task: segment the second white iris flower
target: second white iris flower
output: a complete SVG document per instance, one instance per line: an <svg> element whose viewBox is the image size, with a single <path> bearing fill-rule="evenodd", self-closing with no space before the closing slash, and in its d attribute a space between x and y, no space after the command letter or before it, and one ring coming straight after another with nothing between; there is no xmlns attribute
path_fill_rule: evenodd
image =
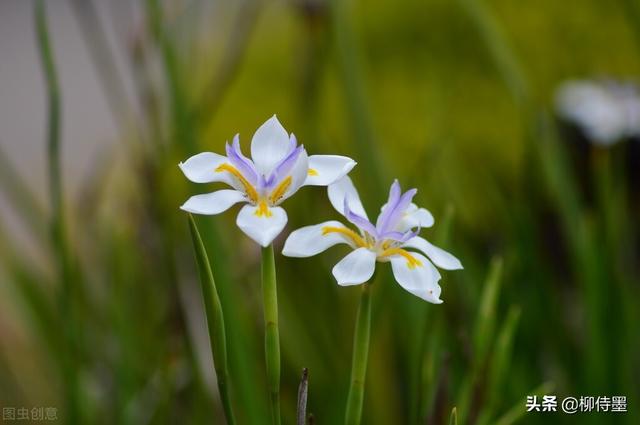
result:
<svg viewBox="0 0 640 425"><path fill-rule="evenodd" d="M438 283L441 277L435 265L446 270L463 269L460 261L451 254L437 247L418 235L421 228L430 227L434 224L433 216L426 209L418 207L411 202L417 191L413 188L403 194L397 180L392 184L388 201L382 208L375 225L370 222L360 200L358 193L349 178L345 177L329 187L329 198L334 208L350 222L358 228L359 233L336 221L330 221L302 228L292 232L286 241L283 251L284 256L297 257L307 257L315 255L337 244L346 243L354 250L336 264L332 272L339 285L344 286L362 284L370 280L374 273L376 262L390 262L395 279L407 291L431 303L441 303L440 297L441 289Z"/></svg>

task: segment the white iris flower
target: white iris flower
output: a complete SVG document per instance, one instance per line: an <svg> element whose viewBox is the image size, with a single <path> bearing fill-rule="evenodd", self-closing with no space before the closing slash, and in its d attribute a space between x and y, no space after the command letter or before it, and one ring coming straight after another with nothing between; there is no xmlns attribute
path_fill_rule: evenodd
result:
<svg viewBox="0 0 640 425"><path fill-rule="evenodd" d="M556 106L559 113L566 119L574 123L582 130L592 143L604 146L608 146L628 137L636 137L640 135L640 93L637 86L631 83L624 83L612 81L567 81L558 90L556 97Z"/></svg>
<svg viewBox="0 0 640 425"><path fill-rule="evenodd" d="M332 272L339 285L345 286L361 284L369 281L374 273L376 262L390 262L395 279L407 291L429 302L439 304L441 289L438 283L441 277L435 266L448 270L463 269L460 261L451 254L437 247L418 235L421 228L430 227L434 224L434 218L429 211L411 202L417 191L413 188L403 194L397 179L391 186L388 202L383 206L375 225L370 222L360 200L359 196L349 177L345 177L328 188L329 198L334 208L350 222L358 228L358 233L337 221L329 221L299 229L291 233L285 243L283 254L292 257L309 257L324 251L335 244L346 243L354 250L336 264Z"/></svg>
<svg viewBox="0 0 640 425"><path fill-rule="evenodd" d="M234 188L193 196L182 205L181 209L196 214L215 215L227 210L236 203L246 203L239 212L236 222L238 226L245 234L265 248L281 233L287 222L287 213L279 205L305 185L327 186L346 175L357 163L351 159L343 156L329 155L316 155L308 156L303 146L298 144L294 134L289 135L274 114L254 134L251 144L251 159L244 156L240 149L239 136L235 136L231 145L226 144L226 156L210 152L204 152L193 156L179 166L187 178L193 182L200 183L223 182Z"/></svg>

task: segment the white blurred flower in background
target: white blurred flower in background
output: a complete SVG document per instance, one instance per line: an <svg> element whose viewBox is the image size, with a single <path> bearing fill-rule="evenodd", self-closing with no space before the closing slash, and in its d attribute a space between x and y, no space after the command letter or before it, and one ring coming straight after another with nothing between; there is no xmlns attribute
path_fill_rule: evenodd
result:
<svg viewBox="0 0 640 425"><path fill-rule="evenodd" d="M558 89L556 95L556 108L560 116L578 126L592 143L603 146L609 146L623 139L640 135L640 92L637 85L629 82L621 82L609 80L571 80L562 84Z"/></svg>

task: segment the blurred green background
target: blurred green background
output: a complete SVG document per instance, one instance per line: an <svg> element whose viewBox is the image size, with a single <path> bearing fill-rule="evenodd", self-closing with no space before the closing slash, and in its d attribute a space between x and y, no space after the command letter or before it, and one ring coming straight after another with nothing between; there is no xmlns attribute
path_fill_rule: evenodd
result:
<svg viewBox="0 0 640 425"><path fill-rule="evenodd" d="M640 324L639 140L624 140L606 149L590 145L584 136L555 117L552 104L557 86L567 79L607 77L632 81L640 70L640 7L636 1L582 2L481 0L330 1L314 0L216 2L207 0L91 1L47 1L36 26L36 2L6 1L0 9L5 16L27 2L30 12L18 26L41 36L20 46L32 57L49 43L57 77L35 60L33 66L45 81L36 99L26 90L1 101L6 112L19 103L42 114L28 126L42 128L41 139L24 141L18 133L0 134L0 194L3 200L0 242L0 407L57 406L59 420L70 423L223 423L186 215L178 209L187 197L208 188L187 182L176 164L201 150L220 152L237 131L246 152L254 130L274 113L311 153L345 154L360 162L351 174L371 215L381 206L393 178L419 191L415 201L433 212L437 224L422 235L462 259L464 271L442 273L443 305L430 305L400 289L387 266L374 290L373 328L363 424L446 424L454 406L461 424L559 423L640 423ZM280 309L283 422L294 423L297 388L303 366L310 369L308 410L320 425L342 422L350 369L352 338L359 290L338 287L329 271L346 250L335 248L310 260L276 257ZM216 217L196 217L211 262L226 319L233 397L239 424L263 424L268 419L259 274L260 251L235 225L234 211ZM71 173L76 145L67 145L66 135L79 125L86 127L81 144L95 144L103 134L66 108L58 118L58 97L75 88L70 62L56 55L65 44L77 41L55 36L62 7L81 40L82 73L93 72L105 110L87 122L115 122L112 142L95 152L88 173ZM628 413L525 413L526 395L627 396ZM277 254L290 230L338 217L322 189L308 187L285 203L290 223L275 244ZM23 161L24 149L45 154L46 161ZM23 82L0 72L0 85L19 87ZM22 51L0 50L0 61L10 61ZM123 31L124 9L137 17ZM127 33L114 41L114 28ZM55 123L63 124L57 141Z"/></svg>

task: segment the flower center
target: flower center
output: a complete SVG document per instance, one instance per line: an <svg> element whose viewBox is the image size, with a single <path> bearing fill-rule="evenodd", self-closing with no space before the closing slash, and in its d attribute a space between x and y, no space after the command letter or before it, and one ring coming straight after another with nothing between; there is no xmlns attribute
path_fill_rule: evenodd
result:
<svg viewBox="0 0 640 425"><path fill-rule="evenodd" d="M214 170L217 172L228 172L239 181L241 185L242 185L247 196L254 204L258 202L258 194L256 190L253 186L236 168L229 164L226 163L219 166Z"/></svg>
<svg viewBox="0 0 640 425"><path fill-rule="evenodd" d="M259 217L264 217L268 218L272 216L272 213L269 208L266 201L267 200L261 199L259 203L258 202L258 207L255 212L255 215Z"/></svg>
<svg viewBox="0 0 640 425"><path fill-rule="evenodd" d="M269 198L269 202L274 205L283 197L287 190L290 186L292 182L292 178L293 177L289 176L284 179L279 184L271 193Z"/></svg>

